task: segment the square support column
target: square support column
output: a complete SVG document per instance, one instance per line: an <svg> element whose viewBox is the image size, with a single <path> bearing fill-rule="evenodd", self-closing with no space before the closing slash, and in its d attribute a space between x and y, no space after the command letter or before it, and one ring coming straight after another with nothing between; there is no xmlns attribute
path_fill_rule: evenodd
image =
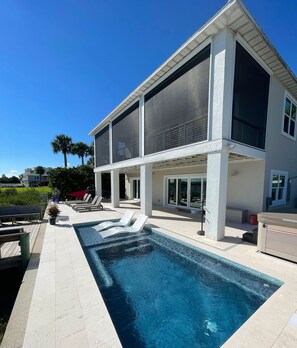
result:
<svg viewBox="0 0 297 348"><path fill-rule="evenodd" d="M145 164L140 166L140 193L141 209L142 213L148 216L152 216L152 164Z"/></svg>
<svg viewBox="0 0 297 348"><path fill-rule="evenodd" d="M209 120L209 139L214 140L223 138L230 139L231 135L232 112L233 92L234 66L235 44L235 40L232 32L227 29L223 29L219 34L214 37L212 44L210 87Z"/></svg>
<svg viewBox="0 0 297 348"><path fill-rule="evenodd" d="M115 170L111 170L111 203L112 207L116 208L119 207L119 170L117 169L113 169Z"/></svg>
<svg viewBox="0 0 297 348"><path fill-rule="evenodd" d="M101 172L97 172L96 174L95 172L95 185L96 195L100 197L102 196L102 176Z"/></svg>
<svg viewBox="0 0 297 348"><path fill-rule="evenodd" d="M226 210L227 196L228 174L228 163L229 149L224 149L220 151L208 154L207 163L207 184L206 197L205 220L205 236L210 239L215 240L220 240L224 238L225 234L225 226Z"/></svg>

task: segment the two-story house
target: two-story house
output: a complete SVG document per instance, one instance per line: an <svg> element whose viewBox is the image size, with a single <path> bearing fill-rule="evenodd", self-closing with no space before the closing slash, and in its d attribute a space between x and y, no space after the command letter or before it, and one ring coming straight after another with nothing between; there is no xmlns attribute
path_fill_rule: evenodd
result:
<svg viewBox="0 0 297 348"><path fill-rule="evenodd" d="M48 171L52 168L48 167L44 167L45 172L41 175L41 179L38 173L37 174L35 168L26 168L24 173L22 175L22 181L21 179L22 184L26 187L30 187L42 185L43 186L48 184Z"/></svg>
<svg viewBox="0 0 297 348"><path fill-rule="evenodd" d="M101 194L101 172L111 172L111 202L114 207L119 206L119 173L125 174L127 198L140 198L141 211L150 217L153 206L180 207L193 210L201 208L201 200L205 199L205 237L217 240L223 239L227 207L248 210L249 214L255 214L266 209L267 202L272 206L286 205L293 202L297 193L297 181L289 180L297 175L297 162L295 157L297 153L296 133L297 79L293 73L240 0L231 0L150 76L94 128L90 133L95 139L95 172L97 193Z"/></svg>

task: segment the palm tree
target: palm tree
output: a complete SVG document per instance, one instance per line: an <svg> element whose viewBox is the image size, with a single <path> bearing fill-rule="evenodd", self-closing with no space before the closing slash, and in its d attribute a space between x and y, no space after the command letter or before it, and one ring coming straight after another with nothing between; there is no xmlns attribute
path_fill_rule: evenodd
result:
<svg viewBox="0 0 297 348"><path fill-rule="evenodd" d="M92 166L90 167L94 167L94 141L92 141L91 145L89 147L88 156L90 156L90 158L88 160L87 165Z"/></svg>
<svg viewBox="0 0 297 348"><path fill-rule="evenodd" d="M39 184L41 187L41 177L45 172L45 171L44 167L40 166L36 166L38 167L35 167L35 170L36 174L39 174Z"/></svg>
<svg viewBox="0 0 297 348"><path fill-rule="evenodd" d="M61 135L57 135L56 137L51 143L52 148L54 153L62 152L64 156L64 165L66 169L67 167L67 154L71 153L72 145L72 138L67 136L63 134L59 134Z"/></svg>
<svg viewBox="0 0 297 348"><path fill-rule="evenodd" d="M90 151L90 147L86 144L82 142L78 142L78 143L73 144L72 149L72 154L77 155L78 155L79 159L80 157L82 161L82 165L84 165L84 157L88 156Z"/></svg>

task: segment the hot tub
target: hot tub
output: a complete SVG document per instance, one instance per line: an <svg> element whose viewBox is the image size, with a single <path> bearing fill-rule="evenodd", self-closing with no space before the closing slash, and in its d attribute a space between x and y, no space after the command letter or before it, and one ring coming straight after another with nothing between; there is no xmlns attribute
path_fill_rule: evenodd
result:
<svg viewBox="0 0 297 348"><path fill-rule="evenodd" d="M297 262L297 214L275 213L259 213L258 216L258 241L257 245L259 251L276 256L292 261Z"/></svg>

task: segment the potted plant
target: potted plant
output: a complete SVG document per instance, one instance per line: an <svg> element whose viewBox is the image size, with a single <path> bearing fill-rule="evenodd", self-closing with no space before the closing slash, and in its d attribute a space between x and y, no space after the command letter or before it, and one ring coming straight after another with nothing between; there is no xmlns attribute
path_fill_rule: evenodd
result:
<svg viewBox="0 0 297 348"><path fill-rule="evenodd" d="M51 225L55 225L56 223L56 217L59 215L60 211L57 205L56 204L52 204L54 205L49 206L47 210L47 213L49 217L49 222Z"/></svg>
<svg viewBox="0 0 297 348"><path fill-rule="evenodd" d="M59 203L59 199L60 191L58 188L53 188L52 191L52 201L55 203Z"/></svg>

